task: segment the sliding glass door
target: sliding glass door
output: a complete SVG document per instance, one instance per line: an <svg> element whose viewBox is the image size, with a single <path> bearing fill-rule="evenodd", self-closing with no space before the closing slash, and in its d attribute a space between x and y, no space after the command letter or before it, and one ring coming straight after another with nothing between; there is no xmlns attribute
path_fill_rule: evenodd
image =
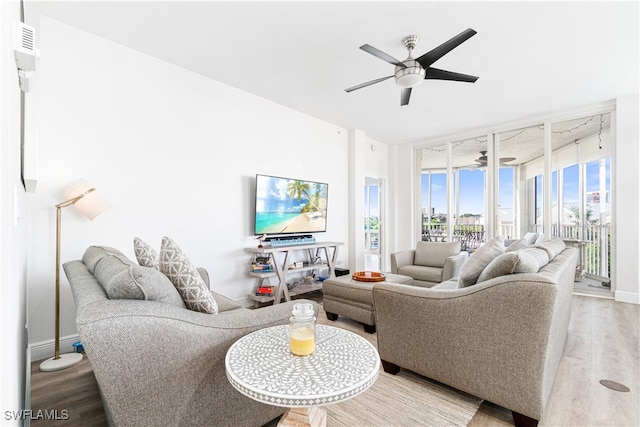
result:
<svg viewBox="0 0 640 427"><path fill-rule="evenodd" d="M485 241L485 230L487 222L486 208L486 201L487 183L486 179L487 167L487 138L485 134L460 141L451 142L453 187L452 197L454 202L452 240L459 240L463 250L474 251Z"/></svg>
<svg viewBox="0 0 640 427"><path fill-rule="evenodd" d="M610 231L611 227L610 136L611 115L609 112L555 123L551 129L551 143L553 151L552 167L559 179L552 184L560 196L554 207L553 235L562 237L566 242L578 246L581 251L580 267L586 277L595 279L598 284L608 286L610 278ZM572 134L572 139L565 138L566 134Z"/></svg>
<svg viewBox="0 0 640 427"><path fill-rule="evenodd" d="M448 145L444 145L426 149L421 153L422 157L421 184L421 228L420 232L422 240L427 241L443 240L448 234L449 215L448 202L448 180L447 169Z"/></svg>
<svg viewBox="0 0 640 427"><path fill-rule="evenodd" d="M381 228L382 224L381 217L381 180L376 178L372 178L366 177L365 182L364 200L365 216L364 220L365 234L365 271L381 271Z"/></svg>

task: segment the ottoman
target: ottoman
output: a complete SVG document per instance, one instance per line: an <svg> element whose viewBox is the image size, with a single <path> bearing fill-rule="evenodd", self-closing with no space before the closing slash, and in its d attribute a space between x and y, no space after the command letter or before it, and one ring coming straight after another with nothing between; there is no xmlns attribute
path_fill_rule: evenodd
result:
<svg viewBox="0 0 640 427"><path fill-rule="evenodd" d="M373 304L373 286L380 283L413 284L413 279L409 276L387 273L385 273L385 281L379 282L364 282L353 280L351 275L336 277L325 280L322 285L323 297L323 307L329 320L335 321L341 315L362 323L366 332L373 333L376 331L375 322L375 310Z"/></svg>

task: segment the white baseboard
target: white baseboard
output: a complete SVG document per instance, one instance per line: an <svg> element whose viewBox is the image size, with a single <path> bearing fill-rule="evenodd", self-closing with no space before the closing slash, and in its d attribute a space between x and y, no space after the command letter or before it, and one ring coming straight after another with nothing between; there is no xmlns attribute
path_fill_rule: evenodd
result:
<svg viewBox="0 0 640 427"><path fill-rule="evenodd" d="M25 360L25 388L24 405L24 409L31 410L31 354L31 346L27 344ZM23 427L30 427L30 417L24 417Z"/></svg>
<svg viewBox="0 0 640 427"><path fill-rule="evenodd" d="M55 350L55 345L54 340L41 341L43 342L34 343L30 345L31 351L31 360L34 361L43 360L54 356ZM75 335L66 336L60 338L60 352L64 354L65 353L75 352L75 348L73 348L72 344L80 340L79 335L75 334Z"/></svg>
<svg viewBox="0 0 640 427"><path fill-rule="evenodd" d="M640 294L627 292L615 291L615 301L636 304L640 304Z"/></svg>

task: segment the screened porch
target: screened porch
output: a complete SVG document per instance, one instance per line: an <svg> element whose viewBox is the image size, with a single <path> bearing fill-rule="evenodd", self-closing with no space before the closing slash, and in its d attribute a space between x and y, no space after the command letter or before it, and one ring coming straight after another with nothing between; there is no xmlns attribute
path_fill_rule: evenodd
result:
<svg viewBox="0 0 640 427"><path fill-rule="evenodd" d="M590 115L544 122L498 132L490 132L472 137L455 138L418 149L417 153L421 167L419 186L421 190L421 235L423 240L440 241L460 240L464 250L472 252L490 238L501 235L507 238L521 238L528 232L538 232L564 239L567 244L579 247L581 254L581 267L587 280L606 291L610 289L611 169L611 122L613 111L600 111Z"/></svg>

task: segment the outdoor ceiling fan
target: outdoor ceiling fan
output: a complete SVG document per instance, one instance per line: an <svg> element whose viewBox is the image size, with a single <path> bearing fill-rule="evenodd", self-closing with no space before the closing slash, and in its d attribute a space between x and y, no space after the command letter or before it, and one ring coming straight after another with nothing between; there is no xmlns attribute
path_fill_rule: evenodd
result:
<svg viewBox="0 0 640 427"><path fill-rule="evenodd" d="M408 50L408 57L404 61L400 61L380 50L367 44L360 46L362 50L383 60L395 66L394 74L367 82L345 89L346 93L381 82L395 76L396 84L401 87L401 106L408 105L412 89L426 79L458 81L474 83L479 77L443 70L430 66L456 47L477 33L474 29L469 28L461 33L416 59L412 58L412 52L419 40L419 36L411 35L403 38L402 43Z"/></svg>
<svg viewBox="0 0 640 427"><path fill-rule="evenodd" d="M481 156L477 159L475 159L475 162L482 166L486 166L487 164L487 158L486 151L482 151L480 152ZM499 159L500 165L503 165L508 166L506 163L516 160L516 158L514 157L502 157Z"/></svg>

